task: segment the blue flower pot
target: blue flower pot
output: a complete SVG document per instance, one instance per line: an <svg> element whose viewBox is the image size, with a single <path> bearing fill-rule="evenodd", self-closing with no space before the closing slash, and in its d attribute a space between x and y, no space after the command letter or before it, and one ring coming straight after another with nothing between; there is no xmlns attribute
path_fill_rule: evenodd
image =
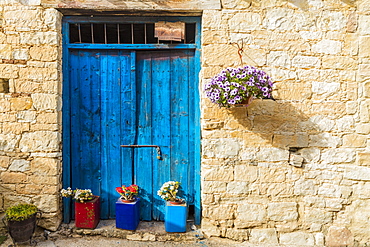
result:
<svg viewBox="0 0 370 247"><path fill-rule="evenodd" d="M170 202L166 202L165 213L165 228L166 232L186 232L186 223L188 210L187 208L187 204L185 203L178 205L172 205Z"/></svg>
<svg viewBox="0 0 370 247"><path fill-rule="evenodd" d="M116 203L116 227L121 229L130 230L136 230L137 227L140 221L140 198L137 198L137 200L131 203L125 203L118 199Z"/></svg>

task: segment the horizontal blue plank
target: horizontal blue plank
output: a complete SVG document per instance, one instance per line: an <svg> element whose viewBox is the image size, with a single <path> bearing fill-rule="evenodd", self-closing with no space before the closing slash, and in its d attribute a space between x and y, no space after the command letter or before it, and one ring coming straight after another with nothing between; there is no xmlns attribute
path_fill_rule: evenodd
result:
<svg viewBox="0 0 370 247"><path fill-rule="evenodd" d="M129 50L136 49L136 50L143 49L147 49L145 50L152 49L196 49L198 45L194 44L90 44L86 43L86 44L81 43L81 44L74 43L72 44L67 44L68 48L71 49L131 49Z"/></svg>
<svg viewBox="0 0 370 247"><path fill-rule="evenodd" d="M102 23L100 22L109 23L122 23L126 22L135 23L151 23L161 21L175 22L179 21L183 21L187 23L193 23L200 22L201 17L194 16L188 17L190 16L183 16L173 17L175 16L168 17L170 16L164 17L166 16L158 17L138 17L122 16L116 17L108 16L110 17L98 16L66 16L62 18L64 22L75 23L73 22L84 23Z"/></svg>

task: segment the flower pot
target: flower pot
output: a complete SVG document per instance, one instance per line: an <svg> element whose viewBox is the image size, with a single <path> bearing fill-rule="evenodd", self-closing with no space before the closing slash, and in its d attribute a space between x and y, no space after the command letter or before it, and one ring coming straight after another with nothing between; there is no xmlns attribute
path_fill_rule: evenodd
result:
<svg viewBox="0 0 370 247"><path fill-rule="evenodd" d="M28 241L30 241L34 232L36 228L36 215L38 214L34 214L34 215L27 219L22 221L7 221L7 225L8 231L14 243L22 243Z"/></svg>
<svg viewBox="0 0 370 247"><path fill-rule="evenodd" d="M170 204L175 205L180 205L185 203L185 201L183 200L178 200L174 201L169 201Z"/></svg>
<svg viewBox="0 0 370 247"><path fill-rule="evenodd" d="M166 202L165 213L165 228L166 232L186 232L187 209L187 205L185 201L181 204L176 205L169 203L171 202Z"/></svg>
<svg viewBox="0 0 370 247"><path fill-rule="evenodd" d="M117 200L116 205L116 228L118 228L128 230L136 230L140 220L140 198L138 198L134 201L125 203L120 199Z"/></svg>
<svg viewBox="0 0 370 247"><path fill-rule="evenodd" d="M244 99L239 103L234 105L236 107L247 107L253 100L253 96L248 96L248 97Z"/></svg>
<svg viewBox="0 0 370 247"><path fill-rule="evenodd" d="M78 228L95 229L98 224L100 220L100 197L96 195L94 199L83 203L75 201L75 226Z"/></svg>
<svg viewBox="0 0 370 247"><path fill-rule="evenodd" d="M127 200L122 198L119 199L124 203L131 203L136 201L137 199L136 198Z"/></svg>

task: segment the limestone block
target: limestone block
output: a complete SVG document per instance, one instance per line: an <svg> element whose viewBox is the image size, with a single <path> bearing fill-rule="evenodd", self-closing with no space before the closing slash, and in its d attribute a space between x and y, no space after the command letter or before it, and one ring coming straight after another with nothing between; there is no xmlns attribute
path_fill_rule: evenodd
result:
<svg viewBox="0 0 370 247"><path fill-rule="evenodd" d="M258 168L255 166L238 165L234 167L235 172L234 173L235 182L236 181L254 182L257 180L258 176Z"/></svg>
<svg viewBox="0 0 370 247"><path fill-rule="evenodd" d="M11 134L0 134L0 151L14 151L19 141L20 137L19 135Z"/></svg>
<svg viewBox="0 0 370 247"><path fill-rule="evenodd" d="M240 64L240 59L237 52L237 48L231 45L221 44L213 44L211 45L207 45L203 47L202 51L204 64L210 66L215 66L230 67L239 66Z"/></svg>
<svg viewBox="0 0 370 247"><path fill-rule="evenodd" d="M316 161L320 160L321 152L319 148L304 148L300 150L299 153L304 159L305 161L310 162L318 162Z"/></svg>
<svg viewBox="0 0 370 247"><path fill-rule="evenodd" d="M338 130L339 131L344 132L353 131L355 125L355 121L353 117L354 116L345 116L336 120L336 127Z"/></svg>
<svg viewBox="0 0 370 247"><path fill-rule="evenodd" d="M41 111L46 110L56 110L58 107L58 99L57 95L51 94L47 94L37 93L31 95L34 105L36 109Z"/></svg>
<svg viewBox="0 0 370 247"><path fill-rule="evenodd" d="M318 189L316 184L314 180L301 178L294 183L294 194L297 195L305 196L308 195L316 195Z"/></svg>
<svg viewBox="0 0 370 247"><path fill-rule="evenodd" d="M347 33L345 36L344 40L343 53L346 54L354 56L359 54L359 48L358 35L356 34Z"/></svg>
<svg viewBox="0 0 370 247"><path fill-rule="evenodd" d="M345 227L341 226L330 226L326 237L326 246L331 247L351 246L354 244L354 237L351 231Z"/></svg>
<svg viewBox="0 0 370 247"><path fill-rule="evenodd" d="M29 123L4 123L3 126L3 132L4 134L9 133L16 134L20 134L24 132L29 131L30 129Z"/></svg>
<svg viewBox="0 0 370 247"><path fill-rule="evenodd" d="M0 59L12 59L13 51L12 46L8 44L0 44ZM5 71L0 71L4 73ZM9 73L12 71L7 71ZM1 77L3 77L4 78L2 74ZM6 66L1 66L4 67Z"/></svg>
<svg viewBox="0 0 370 247"><path fill-rule="evenodd" d="M321 233L318 233L314 234L315 240L316 247L317 246L324 246L325 244L325 238L324 234L320 232Z"/></svg>
<svg viewBox="0 0 370 247"><path fill-rule="evenodd" d="M0 112L6 112L10 111L10 101L7 99L0 99Z"/></svg>
<svg viewBox="0 0 370 247"><path fill-rule="evenodd" d="M303 31L299 31L299 33L302 39L307 40L317 40L322 39L323 35L323 32L321 31L309 31L301 30Z"/></svg>
<svg viewBox="0 0 370 247"><path fill-rule="evenodd" d="M312 45L312 52L316 53L327 54L337 54L341 52L342 48L342 42L334 40L332 40L324 39Z"/></svg>
<svg viewBox="0 0 370 247"><path fill-rule="evenodd" d="M331 197L340 198L341 194L341 191L339 186L334 184L324 183L319 187L318 194L326 197Z"/></svg>
<svg viewBox="0 0 370 247"><path fill-rule="evenodd" d="M293 232L289 233L284 233L280 234L279 243L281 244L297 246L314 246L315 244L315 239L313 235L313 234L302 232Z"/></svg>
<svg viewBox="0 0 370 247"><path fill-rule="evenodd" d="M252 2L252 0L222 0L222 8L229 9L245 9L250 7Z"/></svg>
<svg viewBox="0 0 370 247"><path fill-rule="evenodd" d="M334 83L336 82L331 83L323 82L318 82L314 81L313 83L312 81L312 92L315 93L321 97L319 98L321 98L325 99L334 95L340 93L341 85L340 83Z"/></svg>
<svg viewBox="0 0 370 247"><path fill-rule="evenodd" d="M289 159L289 151L287 150L282 149L278 148L261 148L260 152L258 154L257 152L256 158L260 161L267 161L271 162L276 161L288 161Z"/></svg>
<svg viewBox="0 0 370 247"><path fill-rule="evenodd" d="M33 103L31 98L27 97L14 97L16 98L11 98L10 101L11 105L11 109L15 111L21 111L30 109L32 107L32 103Z"/></svg>
<svg viewBox="0 0 370 247"><path fill-rule="evenodd" d="M30 130L33 131L58 131L60 126L57 124L33 124L30 126Z"/></svg>
<svg viewBox="0 0 370 247"><path fill-rule="evenodd" d="M58 57L58 51L57 47L47 46L34 46L30 48L30 54L31 58L35 60L46 61L53 61L57 59Z"/></svg>
<svg viewBox="0 0 370 247"><path fill-rule="evenodd" d="M319 30L328 31L340 31L345 29L347 24L347 22L346 18L343 13L344 12L336 11L323 11L317 21L317 25Z"/></svg>
<svg viewBox="0 0 370 247"><path fill-rule="evenodd" d="M275 221L293 221L298 219L298 212L297 203L295 202L277 202L275 203L269 203L267 208L268 216L269 219Z"/></svg>
<svg viewBox="0 0 370 247"><path fill-rule="evenodd" d="M349 165L345 167L344 178L352 180L369 181L370 181L370 167L357 166L351 165Z"/></svg>
<svg viewBox="0 0 370 247"><path fill-rule="evenodd" d="M219 193L226 192L226 184L225 182L213 181L204 181L203 180L202 185L203 190L202 188L203 193Z"/></svg>
<svg viewBox="0 0 370 247"><path fill-rule="evenodd" d="M236 229L232 228L227 228L225 237L231 239L233 239L239 241L247 241L248 239L248 234L247 230Z"/></svg>
<svg viewBox="0 0 370 247"><path fill-rule="evenodd" d="M16 172L25 172L30 170L30 161L28 161L24 159L16 159L18 160L13 160L9 168L9 171Z"/></svg>
<svg viewBox="0 0 370 247"><path fill-rule="evenodd" d="M4 209L6 209L12 206L17 205L23 203L32 203L31 199L27 197L18 195L10 194L4 194Z"/></svg>
<svg viewBox="0 0 370 247"><path fill-rule="evenodd" d="M304 198L304 202L305 206L310 207L320 208L324 208L326 204L324 198L316 196L305 196Z"/></svg>
<svg viewBox="0 0 370 247"><path fill-rule="evenodd" d="M275 82L279 81L288 80L292 80L297 79L297 73L288 69L274 68L275 67L271 68L268 68L270 69L265 71L268 73L269 73Z"/></svg>
<svg viewBox="0 0 370 247"><path fill-rule="evenodd" d="M266 185L262 185L261 188L261 192L262 194L266 194L275 197L285 197L293 195L293 191L292 186L290 183L267 183Z"/></svg>
<svg viewBox="0 0 370 247"><path fill-rule="evenodd" d="M359 64L358 67L359 68L358 71L359 77L360 75L359 79L369 78L370 76L370 65L368 64Z"/></svg>
<svg viewBox="0 0 370 247"><path fill-rule="evenodd" d="M54 176L58 175L61 167L61 163L60 160L49 158L35 158L31 161L30 166L30 168L33 173L34 174L41 175L45 175Z"/></svg>
<svg viewBox="0 0 370 247"><path fill-rule="evenodd" d="M15 28L16 31L22 31L39 30L37 29L43 26L42 17L42 12L40 8L31 9L21 8L23 9L13 10L8 10L4 12L4 17L7 21L7 25Z"/></svg>
<svg viewBox="0 0 370 247"><path fill-rule="evenodd" d="M278 241L276 229L272 228L268 228L266 229L252 229L251 228L249 241L252 243L275 244L276 246L278 243Z"/></svg>
<svg viewBox="0 0 370 247"><path fill-rule="evenodd" d="M21 123L34 123L36 120L36 111L18 111L17 114L17 121Z"/></svg>
<svg viewBox="0 0 370 247"><path fill-rule="evenodd" d="M367 136L363 135L353 134L343 135L343 147L355 147L359 148L362 147L366 147L367 141Z"/></svg>
<svg viewBox="0 0 370 247"><path fill-rule="evenodd" d="M232 181L233 179L233 167L229 166L208 166L210 167L205 167L202 171L202 178L203 176L204 180L211 181L227 181L225 182Z"/></svg>
<svg viewBox="0 0 370 247"><path fill-rule="evenodd" d="M250 49L246 49L242 54L243 63L258 67L263 66L266 64L266 55L267 55L265 51L261 49L254 49L248 48ZM240 67L240 64L239 65Z"/></svg>
<svg viewBox="0 0 370 247"><path fill-rule="evenodd" d="M15 172L3 172L0 174L0 178L2 182L2 183L17 184L26 182L27 176L26 174Z"/></svg>
<svg viewBox="0 0 370 247"><path fill-rule="evenodd" d="M56 132L46 131L35 131L37 132L23 133L19 144L19 148L20 148L22 152L35 152L42 151L44 152L53 151L55 152L60 150L60 146L61 137L60 133ZM0 139L1 141L1 137L0 135Z"/></svg>
<svg viewBox="0 0 370 247"><path fill-rule="evenodd" d="M0 156L0 171L4 171L7 170L10 164L10 157L6 156Z"/></svg>
<svg viewBox="0 0 370 247"><path fill-rule="evenodd" d="M31 183L35 184L50 185L56 186L56 185L60 184L58 176L54 176L36 175L28 176L28 182Z"/></svg>
<svg viewBox="0 0 370 247"><path fill-rule="evenodd" d="M286 179L286 170L285 172L282 168L266 167L259 167L259 178L261 182L274 183L272 182L279 183L284 182Z"/></svg>
<svg viewBox="0 0 370 247"><path fill-rule="evenodd" d="M222 139L212 140L203 140L202 145L203 143L204 147L203 154L208 157L225 158L235 157L238 153L240 148L240 144L237 139L225 138L220 138Z"/></svg>
<svg viewBox="0 0 370 247"><path fill-rule="evenodd" d="M42 112L44 113L39 113L36 118L37 122L41 124L55 124L60 122L58 118L58 113L52 113Z"/></svg>
<svg viewBox="0 0 370 247"><path fill-rule="evenodd" d="M272 66L279 67L290 68L291 64L291 60L287 52L283 51L271 51L267 56L267 65Z"/></svg>
<svg viewBox="0 0 370 247"><path fill-rule="evenodd" d="M206 10L203 12L202 21L202 26L204 30L225 30L225 29L227 26L227 19L223 12L216 10Z"/></svg>
<svg viewBox="0 0 370 247"><path fill-rule="evenodd" d="M39 226L48 230L53 231L57 231L61 223L62 219L62 214L59 212L55 213L43 213L43 217L40 220L38 224L38 226Z"/></svg>
<svg viewBox="0 0 370 247"><path fill-rule="evenodd" d="M368 182L364 182L354 185L353 193L359 198L362 199L370 199L370 183Z"/></svg>
<svg viewBox="0 0 370 247"><path fill-rule="evenodd" d="M246 194L250 191L248 191L248 187L249 183L245 182L233 181L227 184L227 193L232 194Z"/></svg>
<svg viewBox="0 0 370 247"><path fill-rule="evenodd" d="M261 23L262 19L260 14L259 13L247 12L238 12L240 13L236 13L229 19L228 24L230 30L238 32L244 32L248 30L256 30L261 28Z"/></svg>
<svg viewBox="0 0 370 247"><path fill-rule="evenodd" d="M257 204L246 202L248 203L242 203L238 204L238 206L235 217L236 219L236 223L235 223L237 226L237 221L248 222L256 222L261 224L262 223L267 221L267 213L266 206L262 204Z"/></svg>
<svg viewBox="0 0 370 247"><path fill-rule="evenodd" d="M20 44L25 45L58 45L59 41L58 32L50 31L46 31L48 32L21 32L20 35Z"/></svg>
<svg viewBox="0 0 370 247"><path fill-rule="evenodd" d="M370 133L370 124L366 123L360 123L356 125L356 133L361 134L362 134L366 135Z"/></svg>
<svg viewBox="0 0 370 247"><path fill-rule="evenodd" d="M296 55L292 60L292 66L300 68L318 68L321 64L320 58L318 57L310 56Z"/></svg>
<svg viewBox="0 0 370 247"><path fill-rule="evenodd" d="M11 79L18 78L19 74L19 69L16 65L12 64L0 64L0 78L7 78ZM0 47L0 55L2 51L1 50L1 44ZM0 58L2 58L1 55ZM4 57L3 59L5 59Z"/></svg>
<svg viewBox="0 0 370 247"><path fill-rule="evenodd" d="M204 31L202 37L202 45L215 44L227 44L228 42L227 37L223 34L225 34L225 32L216 30L211 30L207 31Z"/></svg>
<svg viewBox="0 0 370 247"><path fill-rule="evenodd" d="M330 198L332 199L326 199L325 201L327 210L333 212L338 212L343 208L344 200L345 199L334 198Z"/></svg>
<svg viewBox="0 0 370 247"><path fill-rule="evenodd" d="M43 68L27 67L23 67L25 68L20 68L19 75L21 78L26 79L42 81L55 80L59 79L58 78L58 70L53 68Z"/></svg>
<svg viewBox="0 0 370 247"><path fill-rule="evenodd" d="M14 50L13 54L13 58L17 60L28 60L29 58L29 54L28 49L20 49L18 50Z"/></svg>
<svg viewBox="0 0 370 247"><path fill-rule="evenodd" d="M61 27L61 23L62 15L58 10L53 8L48 8L50 9L45 9L43 15L44 24L50 29L53 30L57 30ZM34 1L38 1L40 0L36 0Z"/></svg>
<svg viewBox="0 0 370 247"><path fill-rule="evenodd" d="M370 47L369 49L370 43L370 36L363 36L359 38L359 56L362 57L369 57L370 55Z"/></svg>
<svg viewBox="0 0 370 247"><path fill-rule="evenodd" d="M358 24L358 29L360 34L363 35L369 35L370 33L370 16L366 15L359 15Z"/></svg>
<svg viewBox="0 0 370 247"><path fill-rule="evenodd" d="M208 219L204 218L201 222L201 228L203 232L207 237L211 237L213 236L217 237L221 235L221 231L220 230L216 225L215 223Z"/></svg>
<svg viewBox="0 0 370 247"><path fill-rule="evenodd" d="M310 225L315 223L318 224L324 224L331 223L333 218L333 214L324 210L317 208L306 208L303 215L303 222Z"/></svg>
<svg viewBox="0 0 370 247"><path fill-rule="evenodd" d="M361 101L360 104L360 121L366 123L370 122L370 101L368 100L364 101Z"/></svg>
<svg viewBox="0 0 370 247"><path fill-rule="evenodd" d="M204 207L204 211L202 216L207 218L220 220L233 219L234 215L234 209L233 205L213 205L215 206L210 206Z"/></svg>
<svg viewBox="0 0 370 247"><path fill-rule="evenodd" d="M334 147L332 148L338 147L341 143L341 138L337 136L333 136L332 134L324 132L319 134L309 136L309 146L314 147Z"/></svg>
<svg viewBox="0 0 370 247"><path fill-rule="evenodd" d="M322 59L322 64L323 68L330 69L352 69L356 68L357 64L357 61L354 59L350 57L338 56L332 57L334 56L324 56Z"/></svg>
<svg viewBox="0 0 370 247"><path fill-rule="evenodd" d="M40 211L45 212L51 213L52 212L57 212L59 208L59 200L58 195L38 195L40 196L36 196L32 199L34 200L34 204L37 206Z"/></svg>
<svg viewBox="0 0 370 247"><path fill-rule="evenodd" d="M268 29L276 30L290 30L294 29L295 25L295 18L291 18L294 17L294 11L290 9L284 8L274 8L269 10L268 10L266 14L266 17L263 22L264 27Z"/></svg>

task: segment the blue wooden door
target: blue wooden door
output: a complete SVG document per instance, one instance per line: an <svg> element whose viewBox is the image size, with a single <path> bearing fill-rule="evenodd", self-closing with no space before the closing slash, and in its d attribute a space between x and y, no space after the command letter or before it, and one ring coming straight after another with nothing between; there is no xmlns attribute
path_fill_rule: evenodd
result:
<svg viewBox="0 0 370 247"><path fill-rule="evenodd" d="M102 199L102 218L115 218L115 202L118 196L114 187L136 183L141 189L142 205L141 216L142 220L163 220L164 202L155 194L164 182L174 180L181 182L182 196L189 204L199 208L195 200L196 174L195 164L199 158L199 139L197 140L199 129L199 120L197 116L197 110L199 106L198 83L196 76L194 51L186 50L136 51L114 50L75 50L69 52L70 110L70 136L71 188L91 188L95 194L100 195ZM158 161L156 149L151 148L124 148L120 145L158 145L162 152L162 159Z"/></svg>

